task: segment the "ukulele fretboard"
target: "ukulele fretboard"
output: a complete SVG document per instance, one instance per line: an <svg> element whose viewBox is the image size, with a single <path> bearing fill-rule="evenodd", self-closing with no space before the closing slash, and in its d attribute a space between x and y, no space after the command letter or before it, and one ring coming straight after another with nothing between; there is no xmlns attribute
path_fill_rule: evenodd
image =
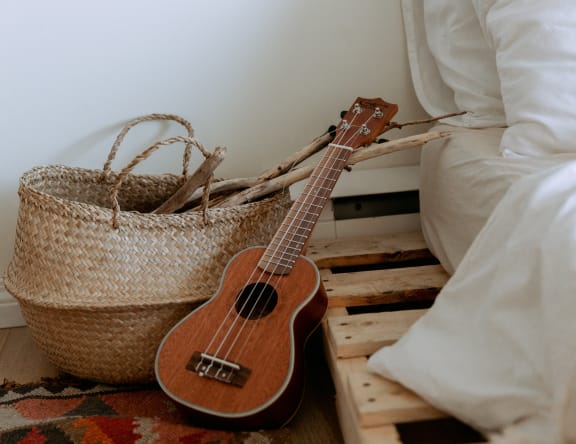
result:
<svg viewBox="0 0 576 444"><path fill-rule="evenodd" d="M327 149L327 153L314 169L305 187L289 211L263 255L259 263L259 267L270 273L281 274L288 274L298 258L302 253L325 206L348 159L352 150L345 146L331 144Z"/></svg>

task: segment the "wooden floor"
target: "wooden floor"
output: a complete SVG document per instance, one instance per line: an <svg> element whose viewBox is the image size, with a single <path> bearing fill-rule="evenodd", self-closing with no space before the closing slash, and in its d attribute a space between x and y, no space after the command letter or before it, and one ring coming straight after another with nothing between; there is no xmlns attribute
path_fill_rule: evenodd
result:
<svg viewBox="0 0 576 444"><path fill-rule="evenodd" d="M337 417L335 412L334 391L322 348L322 342L319 329L309 340L307 350L308 379L303 403L298 413L289 426L294 443L325 444L339 444L343 442L340 432ZM52 377L58 375L58 370L50 364L44 356L36 347L26 327L20 328L0 329L0 382L5 380L23 383L39 381L43 377Z"/></svg>

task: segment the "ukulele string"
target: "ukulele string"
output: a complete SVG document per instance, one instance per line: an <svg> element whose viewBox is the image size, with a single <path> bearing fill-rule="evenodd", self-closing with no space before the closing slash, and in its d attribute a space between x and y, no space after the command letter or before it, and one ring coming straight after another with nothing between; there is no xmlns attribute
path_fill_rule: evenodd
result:
<svg viewBox="0 0 576 444"><path fill-rule="evenodd" d="M257 297L250 310L249 314L244 316L244 320L226 353L222 358L226 360L234 348L242 332L246 327L248 321L252 318L257 307L261 306L259 316L261 316L269 303L273 293L269 291L265 291L266 286L264 286ZM233 331L237 322L242 316L237 315L213 356L220 356L220 353L226 342ZM233 315L235 304L230 307L230 309L209 344L207 349L211 348L220 332L225 325L227 319ZM239 313L244 313L247 306L253 299L257 286L254 285L242 305L238 310ZM341 146L349 142L342 142L342 140L350 128L354 127L353 122L359 114L355 114L352 122L342 134L332 143ZM266 283L268 286L274 277L278 283L282 280L283 275L274 273L280 264L272 264L276 266L270 273ZM241 355L246 346L248 339L252 334L255 329L255 323L253 326L238 354ZM288 229L278 244L274 253L276 253L284 241L289 230ZM255 268L248 279L247 283L250 282L258 268ZM259 304L264 296L266 296L266 302L262 305ZM260 277L256 282L260 282L264 274L264 270L262 270ZM310 190L304 201L308 198L313 187L310 187ZM208 371L214 362L212 359L208 367ZM223 368L223 364L220 364L219 373ZM301 214L301 209L296 212L296 214ZM335 161L347 160L343 158ZM350 140L354 137L354 133L349 139ZM303 221L301 219L299 229ZM321 198L326 198L330 196L324 196ZM309 222L304 219L305 224ZM319 177L313 180L318 181ZM277 288L282 287L279 284ZM291 228L292 224L287 227ZM330 168L325 166L324 168Z"/></svg>
<svg viewBox="0 0 576 444"><path fill-rule="evenodd" d="M256 324L253 324L249 329L248 333L243 336L243 343L237 351L237 356L241 357L245 349L249 342L250 336L251 338L256 328ZM251 310L251 314L259 306L261 307L260 312L257 316L258 319L262 314L266 308L270 301L272 294L269 293L265 296L267 300L263 303L257 304L259 303L254 304ZM278 293L282 293L282 289L285 275L274 274L269 277L268 283L272 281L272 276L277 276L277 283L271 285L278 290ZM329 160L334 160L336 163L347 160L345 157L333 157ZM247 320L245 320L242 329L246 328ZM236 336L233 346L234 346L236 341L240 336ZM262 293L259 298L264 296L264 291ZM303 223L309 223L309 221L304 220ZM323 168L332 168L330 167L326 166ZM325 184L325 181L321 182Z"/></svg>
<svg viewBox="0 0 576 444"><path fill-rule="evenodd" d="M331 180L336 181L338 176L343 171L343 166L338 166L339 163L345 165L350 153L351 147L349 146L350 142L356 135L353 131L346 142L341 140L347 135L350 128L355 128L352 124L359 114L357 112L354 116L352 121L347 130L340 134L339 140L333 142L338 148L344 146L348 148L340 152L346 155L340 157L337 151L334 157L331 153L326 160L319 165L321 170L329 170L337 173L336 178L328 179L317 176L313 178L313 183L311 183L307 194L301 202L301 208L296 211L296 215L303 215L303 218L297 218L298 224L297 230L301 228L303 223L311 223L306 218L306 214L310 214L308 210L302 211L305 203L311 195L313 201L320 197L321 200L328 199L334 186L330 187L327 195L321 196L316 192L312 192L317 189L326 189L325 185L327 180ZM266 302L259 305L260 298L264 296L264 289L258 297L258 302L252 305L250 315L245 318L243 325L227 352L231 352L237 341L241 332L246 326L256 307L260 306L261 310L257 318L259 318L268 305L272 296L270 292L266 295ZM252 335L257 325L253 324L248 334L244 336L244 342L237 353L238 357L241 356ZM274 287L280 290L282 279L284 275L270 274L267 283L268 285L271 281L273 276L278 276L277 281L281 283ZM274 254L278 251L290 230L289 229L284 232L283 237L276 247ZM282 261L283 256L281 256L271 273L273 273ZM364 124L365 124L372 118L370 117ZM362 128L361 124L356 128ZM314 214L315 218L319 214ZM332 161L331 165L327 164ZM293 224L288 227L292 228Z"/></svg>
<svg viewBox="0 0 576 444"><path fill-rule="evenodd" d="M262 289L260 295L256 298L256 302L253 304L249 314L245 316L244 325L243 324L232 343L229 347L223 359L227 359L232 351L241 333L248 321L253 315L253 313L264 293L264 289ZM230 335L235 326L236 322L240 319L240 316L236 316L226 335L214 355L218 356L227 339ZM257 286L254 286L247 297L239 310L239 313L243 313L247 304L251 301ZM217 336L219 330L221 330L224 325L225 321L233 312L234 306L231 306L228 314L210 343L208 348L210 348ZM277 277L277 281L281 281L282 275L278 276L273 270L269 276L267 284L270 284L273 277ZM261 314L266 308L269 303L272 293L269 292L265 302L261 307ZM340 140L346 135L350 128L353 127L352 122L340 136ZM287 234L285 231L284 237L278 244L274 253L276 253L282 242ZM342 140L334 141L333 144L343 146ZM255 323L248 336L250 337L255 328ZM247 344L246 340L244 346L241 348L240 355ZM208 371L212 366L214 361L211 361L208 367ZM221 363L218 373L223 369L223 365ZM248 280L250 283L250 278L254 275L255 269ZM261 280L263 273L261 274L259 281ZM349 140L355 136L351 135ZM298 214L302 211L300 210L296 212ZM275 269L279 266L276 263ZM304 200L305 200L310 196L306 196ZM357 113L353 120L357 117Z"/></svg>
<svg viewBox="0 0 576 444"><path fill-rule="evenodd" d="M230 304L230 307L209 342L204 351L209 354L215 357L226 360L228 358L220 356L221 349L222 349L235 324L241 316L239 313L242 313L256 288L256 286L254 286L240 308L236 310L236 303ZM228 330L213 353L209 353L210 350L214 345L217 339L223 331L227 322L230 318L233 318L232 323L228 329ZM197 366L198 369L203 365L206 367L203 373L208 373L214 365L214 360L210 359L208 365L204 361L204 356L202 356ZM258 269L256 266L252 271L243 287L244 289L249 282L258 282L258 280L252 280ZM224 369L222 362L219 367L217 374ZM238 311L235 318L234 317L234 311Z"/></svg>
<svg viewBox="0 0 576 444"><path fill-rule="evenodd" d="M205 350L207 353L213 345L216 339L225 325L227 319L233 314L234 310L234 306L231 306L226 315L215 332L207 346L206 346ZM254 286L252 290L246 299L246 300L242 305L239 310L241 313L245 309L248 302L253 295L253 292L255 288ZM247 283L252 281L252 278L257 270L257 268L255 268L247 279ZM202 357L198 365L204 364ZM216 350L215 354L219 353L220 347ZM330 131L336 133L336 129Z"/></svg>
<svg viewBox="0 0 576 444"><path fill-rule="evenodd" d="M228 359L247 322L254 313L255 308L261 300L263 296L265 286L260 290L260 294L256 296L256 291L257 287L253 286L239 309L234 311L234 305L231 306L222 323L214 336L208 345L208 349L213 346L217 335L219 334L227 319L234 315L235 311L239 313L245 313L246 309L251 302L255 299L249 312L245 317L244 322L239 328L235 336L224 355L220 354L224 345L228 340L241 316L237 314L221 341L214 354L224 360ZM265 270L261 269L260 275L255 282L265 282L265 284L274 286L271 281L276 280L275 285L281 280L283 276L275 272L278 268L279 264L271 264L275 267L270 271L267 279L263 279L265 275ZM285 240L292 226L291 223L284 232L283 236L278 242L275 249L271 255L274 257ZM247 280L246 285L250 282L254 282L252 279L258 270L257 266ZM339 144L344 142L340 140L345 135L341 133L338 138ZM263 309L268 305L271 294L269 294ZM309 189L307 198L313 189Z"/></svg>
<svg viewBox="0 0 576 444"><path fill-rule="evenodd" d="M266 295L266 302L259 304L260 300L264 294L264 290L258 297L257 303L253 304L250 313L245 319L243 329L259 305L261 307L260 312L257 317L257 318L261 317L264 311L270 302L272 295L271 291ZM320 169L327 169L334 171L336 171L338 176L344 168L342 167L334 168L337 163L340 162L345 163L349 155L349 151L344 151L347 155L341 158L335 157L328 157L328 161L332 160L334 162L329 166L327 161L320 165ZM237 355L241 355L243 350L247 344L249 339L255 330L255 324L253 324L248 335L245 335L245 341ZM349 146L349 141L355 136L354 132L349 138L347 142L335 142L333 143L339 146ZM316 192L312 200L321 199L327 199L330 193L326 196L320 196ZM302 224L311 222L304 217L303 219L297 219L300 224L298 228L301 228ZM337 175L335 179L322 179L319 177L314 178L315 181L322 180L322 185L325 185L326 180L337 180ZM239 334L229 348L229 353L235 345L236 341L239 338ZM310 191L316 188L322 189L326 187L322 186L318 187L317 184L315 188L314 186L309 187ZM308 211L304 212L300 210L296 210L296 214L309 213ZM277 246L276 252L281 244L282 246L282 239ZM304 203L310 195L310 193L303 199ZM270 283L272 276L271 274L267 283ZM340 138L342 139L347 132L344 132ZM282 285L277 285L276 288L280 289ZM347 129L355 127L351 124ZM281 281L282 275L276 280ZM279 262L282 263L282 256ZM363 124L365 125L369 120L369 119ZM291 230L287 230L285 235ZM357 116L357 113L354 117L354 120ZM362 128L362 126L358 126L358 128ZM313 215L318 217L318 214ZM330 189L331 192L333 186Z"/></svg>

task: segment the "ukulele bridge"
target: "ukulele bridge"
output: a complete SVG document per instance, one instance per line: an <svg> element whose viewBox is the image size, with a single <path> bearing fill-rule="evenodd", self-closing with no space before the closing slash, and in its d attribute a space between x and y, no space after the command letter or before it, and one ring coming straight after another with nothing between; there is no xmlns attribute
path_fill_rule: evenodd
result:
<svg viewBox="0 0 576 444"><path fill-rule="evenodd" d="M186 367L189 370L194 372L200 376L205 377L236 386L243 387L251 373L251 370L237 363L223 359L217 357L206 353L198 352L194 352Z"/></svg>

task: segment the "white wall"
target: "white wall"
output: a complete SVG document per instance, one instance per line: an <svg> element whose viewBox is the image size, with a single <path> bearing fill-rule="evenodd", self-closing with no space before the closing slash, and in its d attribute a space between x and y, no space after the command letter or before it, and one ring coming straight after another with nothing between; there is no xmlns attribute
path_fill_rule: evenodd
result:
<svg viewBox="0 0 576 444"><path fill-rule="evenodd" d="M348 108L356 96L377 97L400 104L399 121L424 117L413 92L407 66L399 0L245 0L101 0L95 3L66 0L0 0L0 151L0 269L5 270L12 252L17 208L17 181L22 172L36 165L59 163L100 169L115 136L125 121L148 112L176 113L192 121L198 138L211 150L217 145L228 146L228 155L218 174L222 177L252 175L278 161L338 121L339 111ZM154 139L180 131L177 127L151 125L129 137L115 167L121 166ZM156 172L178 171L181 147L167 148L139 170ZM418 157L415 151L368 162L361 167L414 164Z"/></svg>

